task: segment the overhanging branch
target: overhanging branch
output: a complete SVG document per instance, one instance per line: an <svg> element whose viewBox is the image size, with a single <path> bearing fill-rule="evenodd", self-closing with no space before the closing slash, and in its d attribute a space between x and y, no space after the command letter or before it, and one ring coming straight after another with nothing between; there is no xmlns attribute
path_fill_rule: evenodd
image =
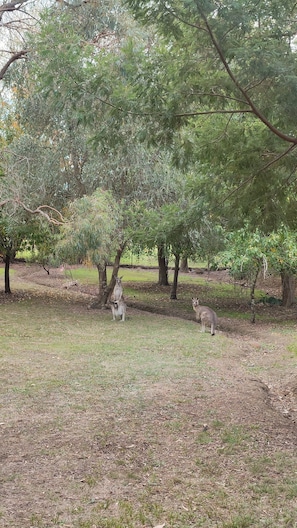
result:
<svg viewBox="0 0 297 528"><path fill-rule="evenodd" d="M199 13L205 25L205 28L200 25L190 22L176 13L168 7L166 7L168 13L182 23L190 27L193 27L198 30L202 30L207 32L214 47L228 75L236 87L243 96L245 101L249 106L252 112L273 134L287 142L297 145L297 138L293 136L284 133L273 125L259 109L254 103L248 94L246 89L243 88L238 80L233 73L214 34L206 16L200 6L198 1L196 1L197 10Z"/></svg>
<svg viewBox="0 0 297 528"><path fill-rule="evenodd" d="M249 105L251 109L255 116L265 124L269 129L274 134L285 141L297 145L297 138L286 134L281 131L274 126L262 113L256 106L245 90L241 85L233 73L214 34L211 28L207 18L200 6L196 1L197 8L204 22L211 40L228 75L234 84L241 93Z"/></svg>
<svg viewBox="0 0 297 528"><path fill-rule="evenodd" d="M21 7L25 5L30 0L14 0L14 1L6 3L2 3L2 5L0 5L0 20L2 20L3 14L6 12L11 12L16 11L21 9Z"/></svg>
<svg viewBox="0 0 297 528"><path fill-rule="evenodd" d="M6 63L2 68L0 71L0 80L2 80L6 72L11 64L15 61L22 58L25 58L28 52L27 50L21 50L21 51L14 53L12 56Z"/></svg>
<svg viewBox="0 0 297 528"><path fill-rule="evenodd" d="M240 189L252 181L258 175L262 172L269 168L283 158L293 151L297 146L297 145L293 144L283 152L277 156L272 160L259 169L258 171L250 176L242 182L234 189L222 200L221 204L225 203L228 199Z"/></svg>
<svg viewBox="0 0 297 528"><path fill-rule="evenodd" d="M56 209L50 206L46 205L40 205L35 209L31 209L24 204L23 202L18 199L7 199L0 202L0 208L9 203L13 203L21 207L30 214L35 215L40 215L46 219L50 223L57 226L65 224L65 220L62 214ZM56 217L52 215L53 213Z"/></svg>

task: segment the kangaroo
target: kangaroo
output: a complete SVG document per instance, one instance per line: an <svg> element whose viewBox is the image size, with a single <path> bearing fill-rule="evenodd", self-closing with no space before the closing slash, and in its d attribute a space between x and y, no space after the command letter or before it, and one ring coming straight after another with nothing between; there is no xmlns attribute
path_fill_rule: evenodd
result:
<svg viewBox="0 0 297 528"><path fill-rule="evenodd" d="M116 277L115 279L116 281L111 298L113 302L114 301L118 301L122 299L123 299L123 289L121 281L122 277Z"/></svg>
<svg viewBox="0 0 297 528"><path fill-rule="evenodd" d="M216 313L210 308L206 306L201 306L199 303L199 299L197 298L192 298L192 301L193 309L195 312L197 321L201 321L201 332L205 332L206 327L206 323L211 329L211 336L215 335L215 330L217 325L217 321L218 321Z"/></svg>
<svg viewBox="0 0 297 528"><path fill-rule="evenodd" d="M116 320L117 316L120 316L121 317L121 321L124 322L125 321L126 311L127 306L123 299L119 299L121 300L117 300L111 301L111 306L113 318L114 322Z"/></svg>

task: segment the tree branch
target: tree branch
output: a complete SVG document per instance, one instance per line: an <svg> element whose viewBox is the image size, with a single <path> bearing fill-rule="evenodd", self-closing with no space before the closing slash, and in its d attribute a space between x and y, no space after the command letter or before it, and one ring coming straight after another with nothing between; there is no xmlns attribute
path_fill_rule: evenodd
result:
<svg viewBox="0 0 297 528"><path fill-rule="evenodd" d="M174 117L187 117L203 115L224 114L233 114L252 113L254 112L250 109L243 109L235 110L229 109L231 110L212 110L214 111L209 110L196 112L182 113L178 114L174 114ZM142 114L145 115L149 115L147 114Z"/></svg>
<svg viewBox="0 0 297 528"><path fill-rule="evenodd" d="M244 105L248 105L247 101L245 100L230 96L224 94L220 94L215 92L198 92L192 91L189 93L188 94L185 90L185 95L192 96L190 95L201 97L213 97L220 98L225 100L229 100L244 104Z"/></svg>
<svg viewBox="0 0 297 528"><path fill-rule="evenodd" d="M251 181L258 175L262 172L276 163L281 159L283 158L291 152L297 147L297 145L293 144L287 149L272 160L259 169L256 173L251 176L243 181L243 182L234 189L222 200L221 204L225 203L227 199L228 199L234 194L241 188L243 187Z"/></svg>
<svg viewBox="0 0 297 528"><path fill-rule="evenodd" d="M6 63L2 68L0 71L0 80L2 80L6 72L11 64L15 61L22 58L25 58L28 52L28 50L21 50L21 51L14 53L12 56Z"/></svg>
<svg viewBox="0 0 297 528"><path fill-rule="evenodd" d="M21 7L27 3L28 3L29 0L15 0L13 1L8 3L4 3L1 5L0 6L0 21L2 21L2 19L3 15L7 12L11 12L15 11L20 10Z"/></svg>
<svg viewBox="0 0 297 528"><path fill-rule="evenodd" d="M251 109L255 116L265 124L272 133L276 135L280 138L287 142L297 145L297 138L286 134L277 129L262 113L255 105L252 100L244 89L239 82L233 73L227 61L224 56L223 52L213 32L206 16L196 1L197 8L205 24L210 38L228 75L234 84L241 93L249 105Z"/></svg>
<svg viewBox="0 0 297 528"><path fill-rule="evenodd" d="M46 205L42 205L38 206L35 210L33 210L26 206L23 202L18 199L14 199L10 198L12 199L7 199L0 202L0 208L9 203L14 203L20 206L27 212L33 215L38 214L42 216L50 223L57 226L65 224L65 220L60 212L56 209L50 206ZM57 215L58 219L51 216L50 211Z"/></svg>
<svg viewBox="0 0 297 528"><path fill-rule="evenodd" d="M173 117L187 117L203 115L224 114L253 113L252 109L231 109L229 110L209 110L193 112L177 113L173 114ZM148 112L135 112L127 110L115 105L111 102L97 96L95 98L103 104L110 107L115 109L120 112L124 112L129 115L140 116L149 116L153 115L158 116L162 116L165 114L162 112L154 112L156 113Z"/></svg>

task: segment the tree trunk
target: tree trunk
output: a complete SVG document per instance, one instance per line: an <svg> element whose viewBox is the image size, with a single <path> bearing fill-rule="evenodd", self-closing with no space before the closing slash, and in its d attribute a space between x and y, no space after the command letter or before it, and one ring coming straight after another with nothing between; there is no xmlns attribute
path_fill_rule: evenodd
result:
<svg viewBox="0 0 297 528"><path fill-rule="evenodd" d="M5 261L5 293L7 294L11 294L10 283L10 264L11 260L10 253L6 253L4 261Z"/></svg>
<svg viewBox="0 0 297 528"><path fill-rule="evenodd" d="M262 265L261 261L260 263L259 261L258 265L251 287L250 295L251 299L251 304L250 302L251 310L251 323L255 323L256 316L255 303L255 291L259 273Z"/></svg>
<svg viewBox="0 0 297 528"><path fill-rule="evenodd" d="M282 305L286 307L290 307L295 301L295 277L285 272L281 272L282 288Z"/></svg>
<svg viewBox="0 0 297 528"><path fill-rule="evenodd" d="M99 283L98 302L97 300L98 305L104 306L104 299L106 295L107 287L107 278L106 263L98 265L97 266Z"/></svg>
<svg viewBox="0 0 297 528"><path fill-rule="evenodd" d="M104 304L108 304L107 303L110 298L114 288L120 265L120 260L126 245L126 241L123 245L118 248L114 262L113 267L111 279L108 286L106 290L106 294L104 300Z"/></svg>
<svg viewBox="0 0 297 528"><path fill-rule="evenodd" d="M188 273L189 271L188 262L188 258L185 256L183 256L181 260L180 269L181 272Z"/></svg>
<svg viewBox="0 0 297 528"><path fill-rule="evenodd" d="M90 308L102 308L106 307L115 285L115 279L117 276L120 265L120 261L121 257L126 245L126 241L117 251L113 267L111 280L107 286L107 276L106 263L103 265L97 265L99 280L99 288L98 297L96 301L90 305Z"/></svg>
<svg viewBox="0 0 297 528"><path fill-rule="evenodd" d="M174 277L171 291L170 298L171 299L176 300L177 298L177 290L178 280L179 268L180 258L180 254L176 254L175 257L175 258Z"/></svg>
<svg viewBox="0 0 297 528"><path fill-rule="evenodd" d="M158 284L162 286L169 286L168 275L168 261L166 257L165 256L164 245L160 245L162 246L158 246L158 261L159 273Z"/></svg>

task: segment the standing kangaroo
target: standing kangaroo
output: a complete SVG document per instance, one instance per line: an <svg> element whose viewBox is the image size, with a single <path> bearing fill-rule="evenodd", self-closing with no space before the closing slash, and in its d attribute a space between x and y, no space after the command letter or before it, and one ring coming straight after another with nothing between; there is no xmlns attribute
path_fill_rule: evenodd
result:
<svg viewBox="0 0 297 528"><path fill-rule="evenodd" d="M114 288L113 293L112 293L110 302L112 311L113 319L114 321L119 316L120 316L122 321L125 321L126 313L127 306L125 302L124 303L123 289L121 281L122 277L115 277L116 282Z"/></svg>
<svg viewBox="0 0 297 528"><path fill-rule="evenodd" d="M199 299L197 298L192 298L192 301L193 309L195 312L197 321L201 321L201 332L205 332L206 327L206 323L211 329L211 335L215 335L215 331L217 324L218 321L216 313L210 308L206 306L201 306L199 303Z"/></svg>
<svg viewBox="0 0 297 528"><path fill-rule="evenodd" d="M122 298L121 300L115 301L111 301L111 306L113 318L114 322L119 315L121 317L121 321L125 322L126 312L126 303L125 303Z"/></svg>
<svg viewBox="0 0 297 528"><path fill-rule="evenodd" d="M119 301L123 299L123 289L121 281L122 277L116 277L115 279L116 281L113 292L111 298L114 301Z"/></svg>

